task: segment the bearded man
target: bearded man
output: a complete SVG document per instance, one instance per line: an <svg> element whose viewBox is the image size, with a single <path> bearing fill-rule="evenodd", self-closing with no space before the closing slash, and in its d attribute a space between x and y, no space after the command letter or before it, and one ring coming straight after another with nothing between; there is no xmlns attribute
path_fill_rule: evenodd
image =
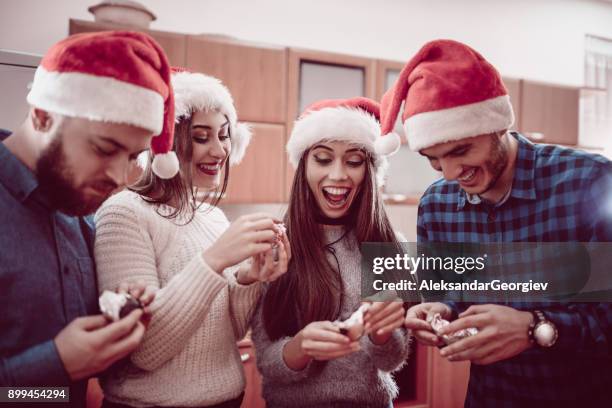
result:
<svg viewBox="0 0 612 408"><path fill-rule="evenodd" d="M142 339L145 329L141 321L143 311L139 309L111 324L99 312L95 269L92 257L93 229L85 216L92 213L116 190L124 186L129 169L139 153L149 146L163 158L172 146L174 107L168 60L158 44L147 35L128 32L107 32L72 36L54 45L44 57L36 72L27 100L31 107L22 125L0 143L0 311L0 387L45 386L69 387L70 406L85 406L87 378L103 370L135 349ZM141 287L134 287L131 293L147 303L153 296Z"/></svg>

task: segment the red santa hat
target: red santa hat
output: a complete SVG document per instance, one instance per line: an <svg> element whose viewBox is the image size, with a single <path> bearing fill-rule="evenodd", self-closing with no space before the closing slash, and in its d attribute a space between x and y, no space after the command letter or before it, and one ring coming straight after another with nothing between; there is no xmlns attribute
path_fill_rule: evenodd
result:
<svg viewBox="0 0 612 408"><path fill-rule="evenodd" d="M159 44L146 34L135 32L110 31L106 32L80 34L69 37L57 43L46 53L37 69L27 100L31 105L41 109L67 116L99 121L133 125L147 130L156 135L152 140L151 147L154 155L153 170L159 177L166 179L174 177L179 171L178 159L172 149L174 130L174 98L170 82L171 70L166 56Z"/></svg>
<svg viewBox="0 0 612 408"><path fill-rule="evenodd" d="M389 142L381 145L380 112L380 106L376 101L363 97L357 97L350 99L335 99L318 101L306 108L300 117L295 123L286 147L291 164L296 169L304 152L319 142L328 141L339 141L351 143L361 146L373 155L378 184L383 185L388 164L386 156L396 151L400 144L399 136L392 134L387 136Z"/></svg>
<svg viewBox="0 0 612 408"><path fill-rule="evenodd" d="M176 123L182 118L191 116L193 112L203 110L216 110L226 116L229 122L231 143L231 150L229 158L230 165L238 164L243 158L251 139L251 131L247 125L238 121L233 99L228 89L217 78L199 73L191 72L181 67L173 67L172 82L175 98L175 111Z"/></svg>
<svg viewBox="0 0 612 408"><path fill-rule="evenodd" d="M477 52L466 45L452 40L437 40L428 43L405 65L393 87L386 92L381 102L382 134L392 131L403 102L402 121L411 150L418 151L439 144L507 129L514 123L514 115L507 91L497 70Z"/></svg>

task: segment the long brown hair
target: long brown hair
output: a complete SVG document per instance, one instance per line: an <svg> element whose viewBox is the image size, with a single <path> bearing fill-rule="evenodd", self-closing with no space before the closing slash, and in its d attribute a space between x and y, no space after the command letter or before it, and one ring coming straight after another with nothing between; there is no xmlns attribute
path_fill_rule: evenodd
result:
<svg viewBox="0 0 612 408"><path fill-rule="evenodd" d="M213 206L217 206L225 193L229 178L229 156L226 160L224 167L224 173L223 182L220 187L209 193L207 200L199 201L193 186L192 164L193 154L193 143L191 135L191 116L179 120L175 125L174 145L173 149L179 160L180 172L171 179L161 179L152 172L152 156L148 161L142 175L135 184L128 188L140 195L148 202L155 204L168 204L173 203L174 210L169 213L160 213L159 208L157 212L162 216L171 219L181 216L188 216L186 223L190 222L193 218L197 209L207 201Z"/></svg>
<svg viewBox="0 0 612 408"><path fill-rule="evenodd" d="M316 215L319 210L316 200L308 185L306 177L306 160L309 150L302 155L294 177L287 213L284 218L291 247L292 257L286 274L270 284L263 300L263 317L265 330L273 341L285 336L293 336L306 325L314 321L335 320L339 315L343 290L342 279L336 265L331 265L327 260L322 227L316 220ZM366 173L360 189L350 209L353 222L352 229L359 245L364 242L391 242L399 245L384 208L381 196L376 183L373 157L366 152Z"/></svg>

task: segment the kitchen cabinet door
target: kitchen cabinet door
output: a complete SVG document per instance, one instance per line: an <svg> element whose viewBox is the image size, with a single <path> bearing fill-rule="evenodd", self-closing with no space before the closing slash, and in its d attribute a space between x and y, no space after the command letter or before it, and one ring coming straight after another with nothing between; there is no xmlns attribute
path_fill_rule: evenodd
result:
<svg viewBox="0 0 612 408"><path fill-rule="evenodd" d="M286 49L282 47L276 47L235 40L218 36L189 36L187 43L186 66L190 69L217 77L222 80L232 94L240 120L256 122L284 124L286 115L287 53Z"/></svg>
<svg viewBox="0 0 612 408"><path fill-rule="evenodd" d="M578 140L579 114L579 89L557 85L553 85L523 80L522 84L521 105L521 116L520 131L536 142L569 145L576 145Z"/></svg>
<svg viewBox="0 0 612 408"><path fill-rule="evenodd" d="M283 188L285 181L285 166L286 161L285 146L285 126L276 124L251 123L253 133L253 137L244 157L240 164L231 168L228 187L223 203L276 203L283 202Z"/></svg>

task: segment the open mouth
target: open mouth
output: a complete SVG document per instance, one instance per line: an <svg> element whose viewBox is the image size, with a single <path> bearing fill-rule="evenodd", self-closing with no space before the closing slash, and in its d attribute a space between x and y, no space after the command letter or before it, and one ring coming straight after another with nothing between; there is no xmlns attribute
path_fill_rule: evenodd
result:
<svg viewBox="0 0 612 408"><path fill-rule="evenodd" d="M471 168L470 170L463 172L461 176L457 179L461 184L466 185L471 184L474 180L476 176L477 172L477 168Z"/></svg>
<svg viewBox="0 0 612 408"><path fill-rule="evenodd" d="M323 187L322 192L324 197L331 208L341 208L345 206L347 202L350 195L352 189L347 187Z"/></svg>
<svg viewBox="0 0 612 408"><path fill-rule="evenodd" d="M221 163L202 163L197 165L198 170L203 173L207 175L213 176L217 175L220 171L221 167Z"/></svg>

